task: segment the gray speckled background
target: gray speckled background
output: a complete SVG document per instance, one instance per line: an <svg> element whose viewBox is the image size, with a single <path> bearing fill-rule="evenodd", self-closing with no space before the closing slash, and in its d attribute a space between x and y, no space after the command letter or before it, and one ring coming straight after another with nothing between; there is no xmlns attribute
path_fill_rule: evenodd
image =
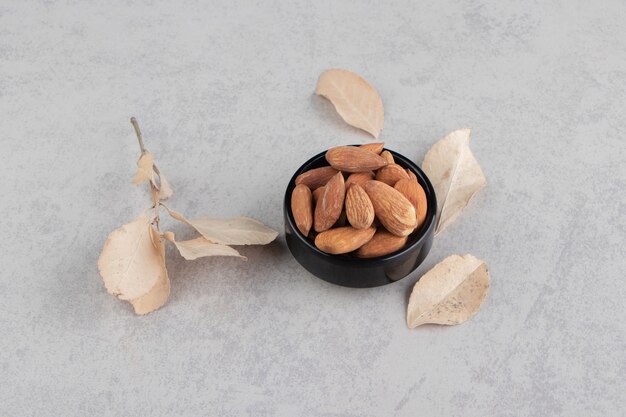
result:
<svg viewBox="0 0 626 417"><path fill-rule="evenodd" d="M626 4L622 1L501 2L493 1L238 2L36 2L3 0L0 4L0 229L3 235L0 245L0 415L65 416L103 415L188 416L540 416L620 416L626 408L625 236L626 223ZM344 124L327 101L312 95L318 74L335 65L357 71L377 86L387 109L383 139L389 147L420 161L432 142L457 127L473 127L472 147L489 183L456 223L438 238L424 267L401 282L378 289L354 290L332 286L307 274L288 253L283 235L271 246L242 249L249 262L216 258L185 262L171 250L166 253L173 286L170 301L162 310L145 317L135 317L128 305L105 293L95 263L108 232L139 214L148 201L147 190L130 185L138 150L128 118L137 115L148 143L177 192L170 206L191 215L250 215L281 231L283 189L294 170L311 155L333 145L369 141L368 136ZM408 294L420 274L452 253L471 253L490 262L492 288L479 314L462 326L406 329L405 311Z"/></svg>

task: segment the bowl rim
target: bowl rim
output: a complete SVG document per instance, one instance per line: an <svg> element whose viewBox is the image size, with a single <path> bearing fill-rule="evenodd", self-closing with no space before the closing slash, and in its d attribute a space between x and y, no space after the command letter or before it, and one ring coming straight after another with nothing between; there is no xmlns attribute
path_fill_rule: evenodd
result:
<svg viewBox="0 0 626 417"><path fill-rule="evenodd" d="M403 155L390 149L382 148L388 151L396 158L400 159L417 176L418 180L424 189L429 205L425 221L423 225L418 232L412 243L397 251L386 255L370 258L342 257L342 255L334 255L326 253L317 248L314 243L301 233L296 224L291 208L291 197L297 176L304 172L305 168L321 159L325 159L325 155L328 150L323 151L310 158L298 168L288 183L286 188L284 202L284 209L287 214L286 217L293 232L309 249L321 257L335 260L342 259L353 262L355 266L360 266L367 267L381 264L399 258L421 246L422 242L428 237L436 223L437 214L436 210L437 204L435 190L428 176L422 171L420 167L411 160ZM355 144L345 146L361 146ZM326 166L330 166L326 161Z"/></svg>

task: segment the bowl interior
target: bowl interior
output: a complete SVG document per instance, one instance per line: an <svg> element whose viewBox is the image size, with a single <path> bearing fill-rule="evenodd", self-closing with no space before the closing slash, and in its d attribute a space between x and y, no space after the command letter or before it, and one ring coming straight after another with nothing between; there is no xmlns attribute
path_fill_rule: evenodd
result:
<svg viewBox="0 0 626 417"><path fill-rule="evenodd" d="M316 155L303 164L296 172L290 180L285 196L285 209L288 215L287 218L296 236L301 240L313 251L317 252L322 256L332 257L334 258L341 257L353 259L360 264L364 266L371 264L378 264L387 260L400 256L406 252L410 251L413 247L418 246L420 242L434 226L436 214L436 199L434 189L430 181L423 171L414 163L410 160L402 155L389 149L385 149L393 155L395 162L402 167L410 169L416 176L426 195L428 205L426 217L424 223L417 232L412 233L409 237L405 246L401 249L393 253L378 257L370 258L358 258L352 254L336 255L327 254L319 249L314 245L313 240L303 235L296 226L291 209L291 194L295 186L295 180L298 175L309 170L329 165L325 158L326 151L320 153Z"/></svg>

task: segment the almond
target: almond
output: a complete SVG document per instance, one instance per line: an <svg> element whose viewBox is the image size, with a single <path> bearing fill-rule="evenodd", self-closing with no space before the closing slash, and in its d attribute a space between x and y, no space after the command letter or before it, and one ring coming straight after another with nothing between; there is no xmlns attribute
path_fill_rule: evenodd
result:
<svg viewBox="0 0 626 417"><path fill-rule="evenodd" d="M325 189L325 188L323 185L322 187L316 188L312 193L313 204L316 205L317 202L323 193Z"/></svg>
<svg viewBox="0 0 626 417"><path fill-rule="evenodd" d="M326 230L333 226L340 216L343 208L345 195L345 186L343 176L341 172L337 172L326 184L325 188L323 193L317 202L315 210L314 221L314 231L321 232Z"/></svg>
<svg viewBox="0 0 626 417"><path fill-rule="evenodd" d="M377 154L380 154L384 147L384 143L370 143L368 144L359 145L361 146L359 147L370 151Z"/></svg>
<svg viewBox="0 0 626 417"><path fill-rule="evenodd" d="M407 236L397 236L392 234L383 228L379 228L371 240L359 248L355 255L362 258L368 258L386 255L401 249L405 245L408 238Z"/></svg>
<svg viewBox="0 0 626 417"><path fill-rule="evenodd" d="M340 146L331 149L326 152L326 159L332 167L338 170L352 173L353 172L364 172L378 169L388 164L381 156L362 148L353 146Z"/></svg>
<svg viewBox="0 0 626 417"><path fill-rule="evenodd" d="M415 228L417 223L415 209L409 200L401 193L392 187L380 181L373 180L366 183L364 188L372 203L376 214L382 225L391 233L398 236L405 236L410 234Z"/></svg>
<svg viewBox="0 0 626 417"><path fill-rule="evenodd" d="M389 164L394 164L395 162L393 155L388 151L386 150L380 154L388 163Z"/></svg>
<svg viewBox="0 0 626 417"><path fill-rule="evenodd" d="M376 180L383 182L393 187L398 180L404 179L408 179L408 175L404 169L396 164L392 163L378 170L376 176Z"/></svg>
<svg viewBox="0 0 626 417"><path fill-rule="evenodd" d="M413 179L417 181L417 177L415 173L411 170L407 168L405 171L406 171L409 178L409 179Z"/></svg>
<svg viewBox="0 0 626 417"><path fill-rule="evenodd" d="M352 226L357 229L364 229L368 228L372 225L375 215L373 206L367 194L361 186L357 184L353 184L347 190L345 203L347 219Z"/></svg>
<svg viewBox="0 0 626 417"><path fill-rule="evenodd" d="M308 187L313 191L318 188L325 185L337 172L334 168L326 166L324 167L316 168L305 172L299 175L298 176L295 181L296 184L304 184Z"/></svg>
<svg viewBox="0 0 626 417"><path fill-rule="evenodd" d="M425 192L417 180L405 179L397 182L394 188L403 194L413 205L416 211L417 225L418 227L422 225L425 219L427 211L427 201Z"/></svg>
<svg viewBox="0 0 626 417"><path fill-rule="evenodd" d="M376 231L376 228L372 227L360 230L349 226L336 228L322 232L315 239L315 243L316 247L324 252L331 254L342 254L354 251L368 242L373 236Z"/></svg>
<svg viewBox="0 0 626 417"><path fill-rule="evenodd" d="M363 172L355 173L350 174L345 184L347 190L353 184L357 184L363 187L367 181L373 180L375 176L371 170L367 172Z"/></svg>
<svg viewBox="0 0 626 417"><path fill-rule="evenodd" d="M310 190L305 184L299 184L293 190L291 198L291 209L296 224L299 230L304 236L308 236L310 230L313 222L312 203L312 195Z"/></svg>

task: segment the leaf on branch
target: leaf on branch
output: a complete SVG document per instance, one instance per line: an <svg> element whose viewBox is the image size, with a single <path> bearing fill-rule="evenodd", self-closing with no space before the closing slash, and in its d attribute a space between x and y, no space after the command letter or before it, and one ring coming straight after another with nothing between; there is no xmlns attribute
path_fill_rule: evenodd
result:
<svg viewBox="0 0 626 417"><path fill-rule="evenodd" d="M165 263L165 257L164 246L160 236L151 227L152 239L161 257L162 267L164 273L160 275L158 280L149 292L142 296L128 301L133 305L135 313L139 315L143 315L156 310L164 305L169 297L170 291L170 282Z"/></svg>
<svg viewBox="0 0 626 417"><path fill-rule="evenodd" d="M159 281L168 278L160 238L153 229L147 216L143 214L131 222L113 231L106 240L98 261L99 270L108 292L124 300L133 300L143 296L152 290Z"/></svg>
<svg viewBox="0 0 626 417"><path fill-rule="evenodd" d="M159 179L158 190L159 190L158 195L158 200L166 200L170 198L173 194L173 190L170 185L166 178L156 164L154 164L154 171L156 172Z"/></svg>
<svg viewBox="0 0 626 417"><path fill-rule="evenodd" d="M433 145L424 158L422 168L431 181L435 189L437 201L437 224L435 233L439 234L456 219L476 193L486 185L486 180L481 168L469 147L470 129L460 129L450 133Z"/></svg>
<svg viewBox="0 0 626 417"><path fill-rule="evenodd" d="M154 158L152 154L148 152L142 154L137 163L137 170L132 182L135 185L139 185L146 181L150 181L150 183L154 184L154 169L153 171Z"/></svg>
<svg viewBox="0 0 626 417"><path fill-rule="evenodd" d="M366 131L377 139L384 125L384 110L382 101L378 93L369 83L356 73L341 69L331 69L321 73L316 89L316 93L328 99L334 106L336 110L346 123Z"/></svg>
<svg viewBox="0 0 626 417"><path fill-rule="evenodd" d="M193 227L205 238L211 242L226 245L264 245L270 243L277 237L278 233L266 226L258 220L247 217L238 217L218 219L202 218L188 220L181 214L165 207L170 215L175 219Z"/></svg>
<svg viewBox="0 0 626 417"><path fill-rule="evenodd" d="M187 260L194 260L201 257L218 256L232 256L242 258L243 260L247 260L247 258L243 256L236 250L228 246L211 242L202 236L194 239L182 241L176 241L175 236L173 232L165 232L164 237L169 241L175 244L181 255Z"/></svg>
<svg viewBox="0 0 626 417"><path fill-rule="evenodd" d="M407 323L409 328L414 328L420 325L428 323L448 325L460 324L469 319L478 311L487 294L490 282L487 264L471 255L462 256L452 255L443 260L424 275L420 279L415 285L411 294L407 310Z"/></svg>

